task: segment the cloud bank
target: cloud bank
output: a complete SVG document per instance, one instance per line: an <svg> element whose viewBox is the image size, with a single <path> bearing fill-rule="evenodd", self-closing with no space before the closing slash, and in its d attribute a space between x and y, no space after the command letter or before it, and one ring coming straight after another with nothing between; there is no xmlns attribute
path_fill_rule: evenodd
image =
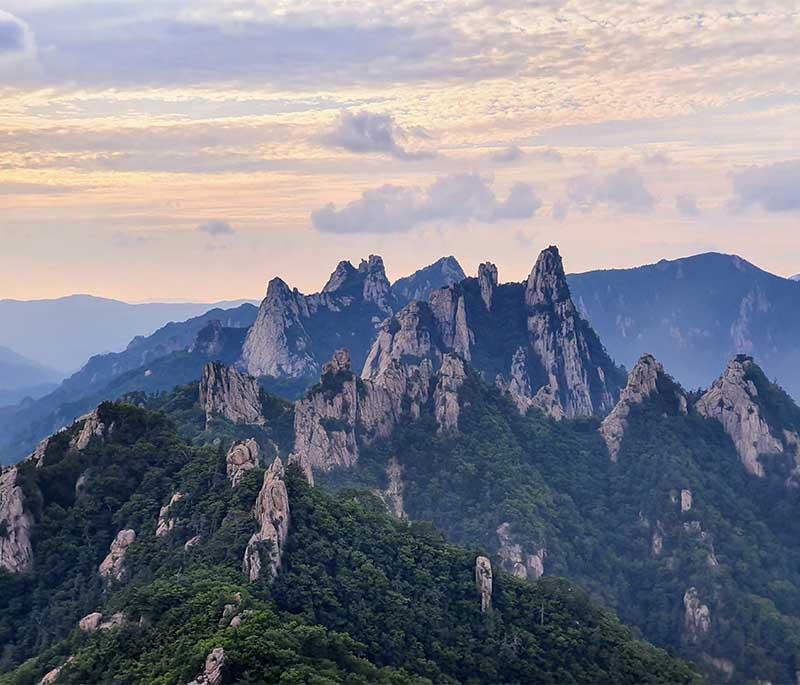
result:
<svg viewBox="0 0 800 685"><path fill-rule="evenodd" d="M733 191L732 205L736 209L743 209L758 206L769 212L781 212L800 211L800 160L792 160L763 166L752 166L742 171L732 173Z"/></svg>
<svg viewBox="0 0 800 685"><path fill-rule="evenodd" d="M312 224L317 231L331 233L381 233L406 232L419 225L434 220L492 223L505 220L524 219L532 217L543 204L531 185L519 182L514 184L505 200L500 201L490 186L489 180L475 173L442 176L427 188L387 185L365 191L360 198L338 209L332 202L311 214Z"/></svg>
<svg viewBox="0 0 800 685"><path fill-rule="evenodd" d="M429 139L428 135L421 128L407 129L398 126L391 115L364 111L356 113L342 112L335 128L328 133L322 136L322 142L329 146L343 149L356 154L378 153L388 155L405 161L431 158L436 154L428 150L412 150L407 147L407 142L413 139Z"/></svg>

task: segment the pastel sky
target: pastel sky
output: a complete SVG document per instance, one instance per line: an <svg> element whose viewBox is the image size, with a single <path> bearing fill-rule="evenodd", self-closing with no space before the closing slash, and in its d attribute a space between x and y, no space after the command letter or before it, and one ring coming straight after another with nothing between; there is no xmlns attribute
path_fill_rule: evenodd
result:
<svg viewBox="0 0 800 685"><path fill-rule="evenodd" d="M633 265L710 250L734 252L780 275L800 273L800 2L733 0L715 2L562 0L337 1L5 0L0 18L0 296L27 299L85 292L131 300L261 298L268 279L277 274L307 293L319 289L338 260L381 253L391 277L401 276L448 253L457 256L468 273L487 258L498 264L502 281L523 279L543 245L559 244L569 271Z"/></svg>

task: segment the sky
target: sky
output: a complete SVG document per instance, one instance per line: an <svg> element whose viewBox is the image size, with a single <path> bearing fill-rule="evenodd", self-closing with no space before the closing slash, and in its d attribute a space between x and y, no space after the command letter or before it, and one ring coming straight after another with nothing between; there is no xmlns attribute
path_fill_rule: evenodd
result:
<svg viewBox="0 0 800 685"><path fill-rule="evenodd" d="M569 271L630 266L712 250L736 254L785 277L800 271L800 2L646 0L628 3L585 0L322 1L6 0L0 6L0 298L34 299L84 292L131 301L260 298L275 274L306 293L319 290L338 261L381 254L393 279L452 253L469 274L485 259L498 264L501 281L523 280L543 246L558 244Z"/></svg>

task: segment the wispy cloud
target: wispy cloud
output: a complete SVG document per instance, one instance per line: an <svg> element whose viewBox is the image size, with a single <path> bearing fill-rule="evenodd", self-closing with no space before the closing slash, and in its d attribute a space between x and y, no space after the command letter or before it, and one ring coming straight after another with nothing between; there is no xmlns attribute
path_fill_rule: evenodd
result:
<svg viewBox="0 0 800 685"><path fill-rule="evenodd" d="M390 114L362 111L355 113L344 111L340 116L334 129L321 136L322 142L328 146L340 148L352 153L361 154L377 153L408 161L435 157L435 151L424 149L411 149L408 144L414 140L427 140L431 137L421 128L406 129L398 125Z"/></svg>
<svg viewBox="0 0 800 685"><path fill-rule="evenodd" d="M435 220L492 223L505 220L530 218L541 207L541 201L531 185L519 182L514 184L505 200L499 200L486 178L476 174L459 174L440 178L427 188L407 187L388 185L365 191L360 198L339 209L331 203L311 214L312 224L318 231L333 233L380 233L405 232L421 224Z"/></svg>
<svg viewBox="0 0 800 685"><path fill-rule="evenodd" d="M644 177L636 167L629 166L620 168L604 176L596 176L587 174L574 177L569 180L567 188L567 199L562 204L560 212L565 212L564 204L588 211L598 205L605 205L617 210L629 212L649 212L655 207L657 200L647 187Z"/></svg>
<svg viewBox="0 0 800 685"><path fill-rule="evenodd" d="M236 232L228 222L218 219L211 219L198 226L197 231L213 236L233 236Z"/></svg>
<svg viewBox="0 0 800 685"><path fill-rule="evenodd" d="M731 204L734 209L744 209L757 205L769 212L781 212L800 211L800 160L792 160L763 166L752 166L746 169L732 173L733 193Z"/></svg>

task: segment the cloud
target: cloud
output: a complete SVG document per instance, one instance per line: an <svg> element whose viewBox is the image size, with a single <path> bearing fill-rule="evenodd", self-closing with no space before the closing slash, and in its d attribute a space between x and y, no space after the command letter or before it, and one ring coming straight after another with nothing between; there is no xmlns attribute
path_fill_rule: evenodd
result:
<svg viewBox="0 0 800 685"><path fill-rule="evenodd" d="M17 182L0 182L0 195L58 195L70 193L79 192L84 189L83 187L65 186L49 185L45 184Z"/></svg>
<svg viewBox="0 0 800 685"><path fill-rule="evenodd" d="M787 212L800 210L800 160L792 160L763 166L752 166L742 171L732 173L733 191L731 206L735 209L745 209L757 205L769 212Z"/></svg>
<svg viewBox="0 0 800 685"><path fill-rule="evenodd" d="M588 211L597 205L603 204L623 211L634 212L647 212L652 210L657 201L649 190L641 173L634 167L622 167L601 178L588 175L574 177L567 182L567 203L584 211Z"/></svg>
<svg viewBox="0 0 800 685"><path fill-rule="evenodd" d="M418 127L407 129L398 126L391 115L364 111L356 113L344 111L340 116L336 126L333 130L322 136L322 142L327 145L343 149L358 154L381 153L403 160L416 160L434 157L436 153L426 150L410 150L402 144L413 138L431 138L424 130Z"/></svg>
<svg viewBox="0 0 800 685"><path fill-rule="evenodd" d="M675 202L675 206L679 213L688 217L697 216L700 212L696 202L696 198L692 195L688 194L681 194L676 197Z"/></svg>
<svg viewBox="0 0 800 685"><path fill-rule="evenodd" d="M212 236L230 236L235 235L236 232L229 223L218 219L212 219L198 226L197 230Z"/></svg>
<svg viewBox="0 0 800 685"><path fill-rule="evenodd" d="M360 198L338 209L332 202L311 214L312 225L319 231L333 233L360 233L364 232L385 233L408 231L420 224L435 220L493 223L498 221L529 218L535 214L542 204L533 187L525 183L515 183L504 201L499 201L487 178L471 173L440 177L428 188L406 187L388 185L365 191Z"/></svg>
<svg viewBox="0 0 800 685"><path fill-rule="evenodd" d="M516 144L511 144L505 148L494 153L490 157L491 160L498 163L509 163L517 161L523 158L525 155L524 151Z"/></svg>
<svg viewBox="0 0 800 685"><path fill-rule="evenodd" d="M670 166L673 162L672 158L667 154L662 152L656 152L654 153L647 153L643 155L642 160L645 164L653 166Z"/></svg>

